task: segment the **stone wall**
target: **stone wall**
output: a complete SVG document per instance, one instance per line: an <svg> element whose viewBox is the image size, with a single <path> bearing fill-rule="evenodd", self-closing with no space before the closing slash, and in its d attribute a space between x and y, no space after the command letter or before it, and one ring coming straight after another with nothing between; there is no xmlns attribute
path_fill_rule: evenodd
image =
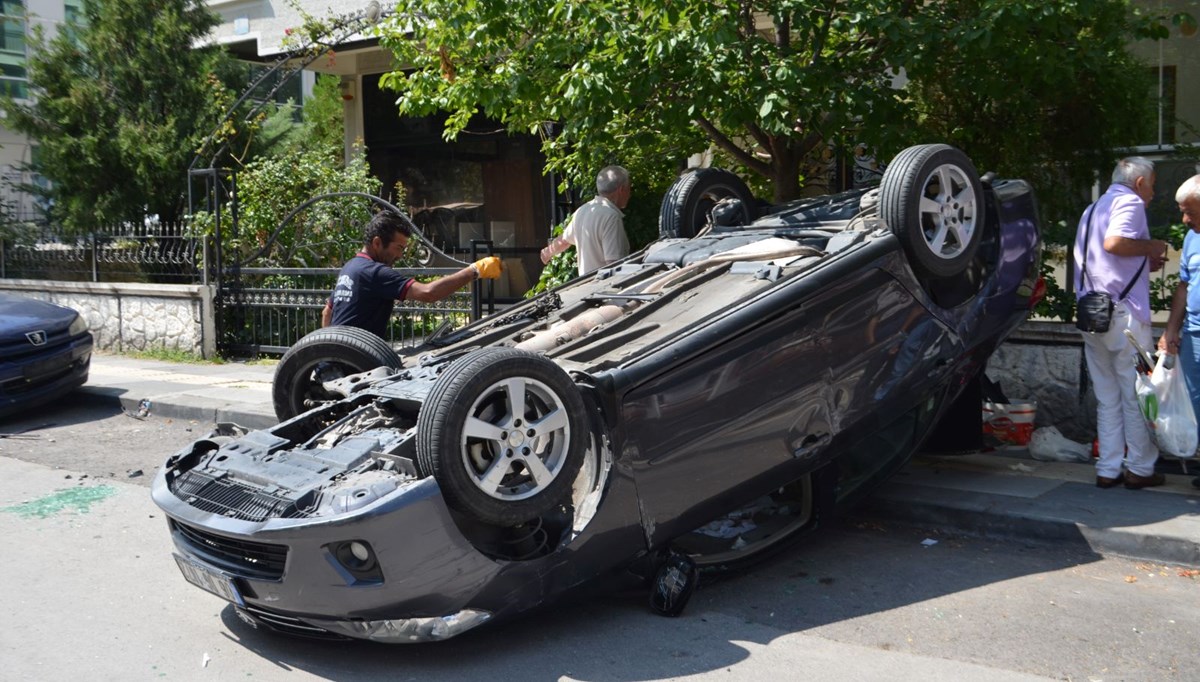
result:
<svg viewBox="0 0 1200 682"><path fill-rule="evenodd" d="M40 280L0 279L0 291L8 291L76 309L87 322L98 350L121 352L167 349L187 352L213 359L216 353L213 290L212 286L126 283L63 282Z"/></svg>
<svg viewBox="0 0 1200 682"><path fill-rule="evenodd" d="M1096 402L1088 380L1084 363L1082 338L1072 323L1042 322L1026 322L991 357L986 371L989 378L998 383L1010 402L1037 402L1036 426L1054 425L1067 437L1080 442L1090 443L1095 436Z"/></svg>

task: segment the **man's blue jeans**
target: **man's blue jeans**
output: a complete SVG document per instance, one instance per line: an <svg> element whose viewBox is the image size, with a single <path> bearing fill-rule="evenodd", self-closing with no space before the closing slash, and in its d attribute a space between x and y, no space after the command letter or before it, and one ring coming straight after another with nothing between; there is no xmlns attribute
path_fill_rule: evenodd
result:
<svg viewBox="0 0 1200 682"><path fill-rule="evenodd" d="M1194 411L1200 418L1200 330L1184 330L1181 335L1181 340L1179 350L1179 358Z"/></svg>

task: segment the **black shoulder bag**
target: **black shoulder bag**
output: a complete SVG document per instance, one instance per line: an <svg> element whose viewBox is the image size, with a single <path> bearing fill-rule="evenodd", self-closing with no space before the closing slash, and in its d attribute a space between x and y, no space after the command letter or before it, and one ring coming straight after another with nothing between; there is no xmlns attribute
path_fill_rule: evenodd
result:
<svg viewBox="0 0 1200 682"><path fill-rule="evenodd" d="M1092 333L1106 333L1110 328L1115 302L1107 292L1093 290L1086 293L1078 299L1076 314L1076 327L1082 331ZM1095 204L1089 208L1085 235L1083 260L1081 266L1081 280L1086 287L1087 274L1086 265L1090 242L1091 219ZM1146 259L1122 292L1118 300L1124 300L1139 277L1146 264Z"/></svg>

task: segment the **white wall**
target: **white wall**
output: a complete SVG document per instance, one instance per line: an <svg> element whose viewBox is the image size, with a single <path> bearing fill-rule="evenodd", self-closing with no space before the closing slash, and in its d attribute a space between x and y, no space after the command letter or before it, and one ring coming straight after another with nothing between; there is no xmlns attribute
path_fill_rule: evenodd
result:
<svg viewBox="0 0 1200 682"><path fill-rule="evenodd" d="M215 286L126 283L61 282L44 280L0 279L0 290L18 294L70 307L79 312L92 332L96 349L117 352L128 352L155 349L177 350L195 354L210 359L216 357L215 314L213 300Z"/></svg>

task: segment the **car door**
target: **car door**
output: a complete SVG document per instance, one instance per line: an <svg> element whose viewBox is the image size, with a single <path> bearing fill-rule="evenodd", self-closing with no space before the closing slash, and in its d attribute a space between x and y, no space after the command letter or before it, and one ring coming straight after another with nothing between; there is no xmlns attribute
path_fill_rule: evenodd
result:
<svg viewBox="0 0 1200 682"><path fill-rule="evenodd" d="M846 421L838 410L864 411L874 385L891 371L888 351L899 347L902 322L913 314L914 302L890 275L877 267L847 267L828 272L819 287L807 281L740 312L739 327L706 330L718 340L642 382L626 394L622 403L623 455L637 484L645 530L651 543L662 542L701 525L784 484L820 463ZM684 356L687 343L680 341L672 350Z"/></svg>

